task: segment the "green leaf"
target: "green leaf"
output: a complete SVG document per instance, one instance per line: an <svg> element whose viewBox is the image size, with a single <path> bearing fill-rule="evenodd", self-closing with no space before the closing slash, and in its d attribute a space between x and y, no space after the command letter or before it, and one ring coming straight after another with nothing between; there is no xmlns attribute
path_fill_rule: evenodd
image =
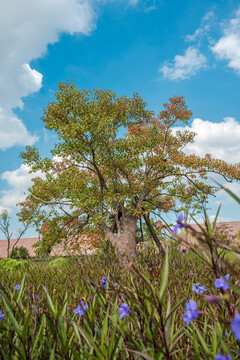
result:
<svg viewBox="0 0 240 360"><path fill-rule="evenodd" d="M203 349L206 355L210 355L211 352L208 347L203 337L196 326L195 326L193 322L193 325L192 325L196 334L198 338L200 343L201 343Z"/></svg>
<svg viewBox="0 0 240 360"><path fill-rule="evenodd" d="M164 263L161 276L160 290L159 297L159 301L161 301L164 294L167 288L168 280L169 263L168 256L168 247L167 247L165 252L165 256Z"/></svg>
<svg viewBox="0 0 240 360"><path fill-rule="evenodd" d="M60 309L58 315L59 320L61 320L65 315L67 308L68 302L68 298L67 293L66 291L63 305Z"/></svg>
<svg viewBox="0 0 240 360"><path fill-rule="evenodd" d="M10 303L6 298L4 294L2 294L3 303L4 303L8 316L15 330L19 337L21 337L21 328L13 314L12 307Z"/></svg>
<svg viewBox="0 0 240 360"><path fill-rule="evenodd" d="M47 296L48 307L50 311L50 312L53 316L55 320L57 317L57 305L56 303L56 308L55 308L51 299L46 289L44 288L45 291Z"/></svg>
<svg viewBox="0 0 240 360"><path fill-rule="evenodd" d="M99 349L95 342L94 338L93 338L87 333L83 327L76 325L76 327L82 335L91 349L91 346L95 351L99 359L100 360L105 360L105 358Z"/></svg>
<svg viewBox="0 0 240 360"><path fill-rule="evenodd" d="M172 317L170 316L171 310L171 297L169 292L168 296L168 300L166 314L166 318L167 320L165 322L165 336L168 347L169 347L170 343L170 339L172 323Z"/></svg>
<svg viewBox="0 0 240 360"><path fill-rule="evenodd" d="M109 343L107 336L108 330L108 326L109 310L109 306L108 306L106 315L105 316L103 322L101 337L101 346L100 344L101 353L105 356L106 346L108 346L108 341Z"/></svg>
<svg viewBox="0 0 240 360"><path fill-rule="evenodd" d="M154 360L152 357L148 355L143 352L138 351L134 350L126 349L126 351L137 354L138 355L142 357L147 360ZM146 349L143 351L150 351L155 349Z"/></svg>
<svg viewBox="0 0 240 360"><path fill-rule="evenodd" d="M35 336L33 344L32 352L34 355L36 348L37 348L40 337L44 342L45 335L44 330L46 326L46 317L44 313L42 316L42 317L39 329L36 336Z"/></svg>
<svg viewBox="0 0 240 360"><path fill-rule="evenodd" d="M21 282L20 289L19 289L16 301L18 303L22 295L25 281L26 275L26 273L25 273Z"/></svg>
<svg viewBox="0 0 240 360"><path fill-rule="evenodd" d="M227 188L223 186L219 183L216 181L212 179L215 183L216 183L224 190L236 201L240 204L240 198L233 193L232 191Z"/></svg>

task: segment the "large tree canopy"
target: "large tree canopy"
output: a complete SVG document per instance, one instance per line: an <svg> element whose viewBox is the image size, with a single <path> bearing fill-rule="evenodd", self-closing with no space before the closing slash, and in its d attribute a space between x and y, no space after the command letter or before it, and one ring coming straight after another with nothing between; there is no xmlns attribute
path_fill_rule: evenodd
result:
<svg viewBox="0 0 240 360"><path fill-rule="evenodd" d="M44 113L43 120L47 129L56 131L59 140L52 152L53 157L41 159L37 149L29 146L21 156L34 172L41 170L45 177L35 177L25 202L21 203L20 219L30 221L45 232L58 239L83 231L96 232L107 237L119 253L124 253L123 257L125 262L129 260L129 256L135 253L135 240L138 218L144 218L151 228L149 217L152 211L168 211L174 207L176 198L186 202L199 201L214 190L204 182L209 172L220 173L228 180L240 179L240 164L231 165L221 160L213 159L209 154L202 158L195 155L186 155L183 151L186 145L194 141L195 134L189 131L179 132L172 131L173 126L188 124L192 114L188 109L182 96L171 98L158 115L146 109L146 104L136 92L132 98L118 97L112 90L80 90L72 83L60 83L55 102L50 103Z"/></svg>

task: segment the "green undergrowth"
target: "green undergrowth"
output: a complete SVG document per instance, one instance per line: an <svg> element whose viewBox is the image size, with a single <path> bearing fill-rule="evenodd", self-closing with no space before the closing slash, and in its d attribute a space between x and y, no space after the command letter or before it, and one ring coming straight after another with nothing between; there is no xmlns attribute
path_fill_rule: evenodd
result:
<svg viewBox="0 0 240 360"><path fill-rule="evenodd" d="M0 260L0 310L3 317L0 321L0 359L7 359L160 359L214 359L217 353L231 354L233 360L239 358L239 343L231 332L229 306L231 311L237 303L239 287L237 275L240 271L239 261L228 256L229 267L227 271L230 275L232 287L224 292L215 288L214 283L216 276L214 270L206 261L200 251L179 252L177 245L172 245L163 257L155 247L145 246L142 252L138 252L132 269L121 272L116 255L110 251L108 254L65 258L58 258L53 261L33 262L28 267L24 261ZM196 320L192 320L189 326L183 321L185 305L191 298L195 301L200 312ZM123 303L128 304L130 312L120 320L119 311ZM192 290L194 282L206 287L204 294L196 293ZM73 311L81 304L88 307L81 316ZM218 303L211 303L206 300L206 295L222 298ZM101 281L103 277L107 277L105 287ZM11 263L16 271L8 271Z"/></svg>

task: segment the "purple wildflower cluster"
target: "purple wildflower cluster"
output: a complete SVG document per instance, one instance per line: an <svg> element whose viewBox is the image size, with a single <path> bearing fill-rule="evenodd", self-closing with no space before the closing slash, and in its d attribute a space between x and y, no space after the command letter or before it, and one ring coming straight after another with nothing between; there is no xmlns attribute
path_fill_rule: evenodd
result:
<svg viewBox="0 0 240 360"><path fill-rule="evenodd" d="M81 301L79 305L78 305L76 309L74 309L74 313L79 315L80 316L84 315L84 311L85 313L88 309L88 306L83 304L85 303L82 301Z"/></svg>
<svg viewBox="0 0 240 360"><path fill-rule="evenodd" d="M183 317L183 321L186 322L187 325L189 325L192 319L196 320L198 316L197 307L197 305L195 301L191 299L190 299L188 303L185 304L186 309L185 313Z"/></svg>
<svg viewBox="0 0 240 360"><path fill-rule="evenodd" d="M199 285L199 283L193 283L192 291L197 293L202 294L206 291L207 291L207 290L204 285L202 286Z"/></svg>
<svg viewBox="0 0 240 360"><path fill-rule="evenodd" d="M233 319L231 323L231 328L234 335L237 340L240 340L240 313L238 313Z"/></svg>
<svg viewBox="0 0 240 360"><path fill-rule="evenodd" d="M230 355L224 356L220 354L216 354L218 355L215 355L215 360L232 360L231 356Z"/></svg>
<svg viewBox="0 0 240 360"><path fill-rule="evenodd" d="M228 273L225 277L221 277L221 278L215 280L214 284L217 290L218 289L228 290L229 286L230 275Z"/></svg>
<svg viewBox="0 0 240 360"><path fill-rule="evenodd" d="M125 303L123 303L120 307L119 311L119 315L120 319L125 318L127 315L128 314L132 312L129 308L129 305Z"/></svg>
<svg viewBox="0 0 240 360"><path fill-rule="evenodd" d="M183 224L182 223L184 219L184 218L183 214L180 214L177 219L177 224L174 226L173 231L174 234L177 234L178 229L184 228L186 226Z"/></svg>
<svg viewBox="0 0 240 360"><path fill-rule="evenodd" d="M102 277L100 284L104 289L106 288L107 284L107 277L105 276L106 277Z"/></svg>

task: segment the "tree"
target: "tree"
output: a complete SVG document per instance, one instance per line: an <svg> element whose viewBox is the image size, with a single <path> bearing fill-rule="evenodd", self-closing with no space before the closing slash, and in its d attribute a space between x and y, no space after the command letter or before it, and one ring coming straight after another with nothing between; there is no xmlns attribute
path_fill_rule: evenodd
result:
<svg viewBox="0 0 240 360"><path fill-rule="evenodd" d="M18 247L16 246L11 252L10 256L12 259L21 260L27 260L29 258L29 254L28 249L22 246Z"/></svg>
<svg viewBox="0 0 240 360"><path fill-rule="evenodd" d="M7 240L7 257L11 257L10 250L10 241L12 237L13 233L11 232L10 231L10 217L7 210L3 210L1 214L0 215L0 229L3 233ZM12 247L12 253L15 247L18 243L21 238L26 231L29 225L29 224L26 220L23 224L23 228L20 230L17 238L15 242Z"/></svg>
<svg viewBox="0 0 240 360"><path fill-rule="evenodd" d="M70 235L85 232L96 232L105 236L119 253L125 253L120 258L124 267L135 253L137 221L143 217L152 234L159 241L149 219L152 213L168 211L175 209L175 199L197 202L203 201L209 194L213 194L216 189L204 183L209 172L220 173L229 181L240 178L240 164L233 166L221 160L217 160L208 155L203 158L193 155L187 155L182 151L186 145L193 142L195 134L189 131L175 132L170 129L177 125L186 125L193 114L188 110L183 97L172 97L169 103L164 104L164 109L157 115L146 109L146 104L136 92L132 98L118 97L112 90L80 90L72 82L58 84L59 90L56 95L56 100L48 105L44 112L43 120L46 128L57 133L59 141L52 151L53 158L41 158L37 148L28 146L21 156L30 167L33 173L41 170L43 177L35 177L25 202L21 203L20 220L29 220L39 229L45 223L45 233L43 241L48 242L59 240ZM183 193L186 188L191 189L189 194Z"/></svg>

